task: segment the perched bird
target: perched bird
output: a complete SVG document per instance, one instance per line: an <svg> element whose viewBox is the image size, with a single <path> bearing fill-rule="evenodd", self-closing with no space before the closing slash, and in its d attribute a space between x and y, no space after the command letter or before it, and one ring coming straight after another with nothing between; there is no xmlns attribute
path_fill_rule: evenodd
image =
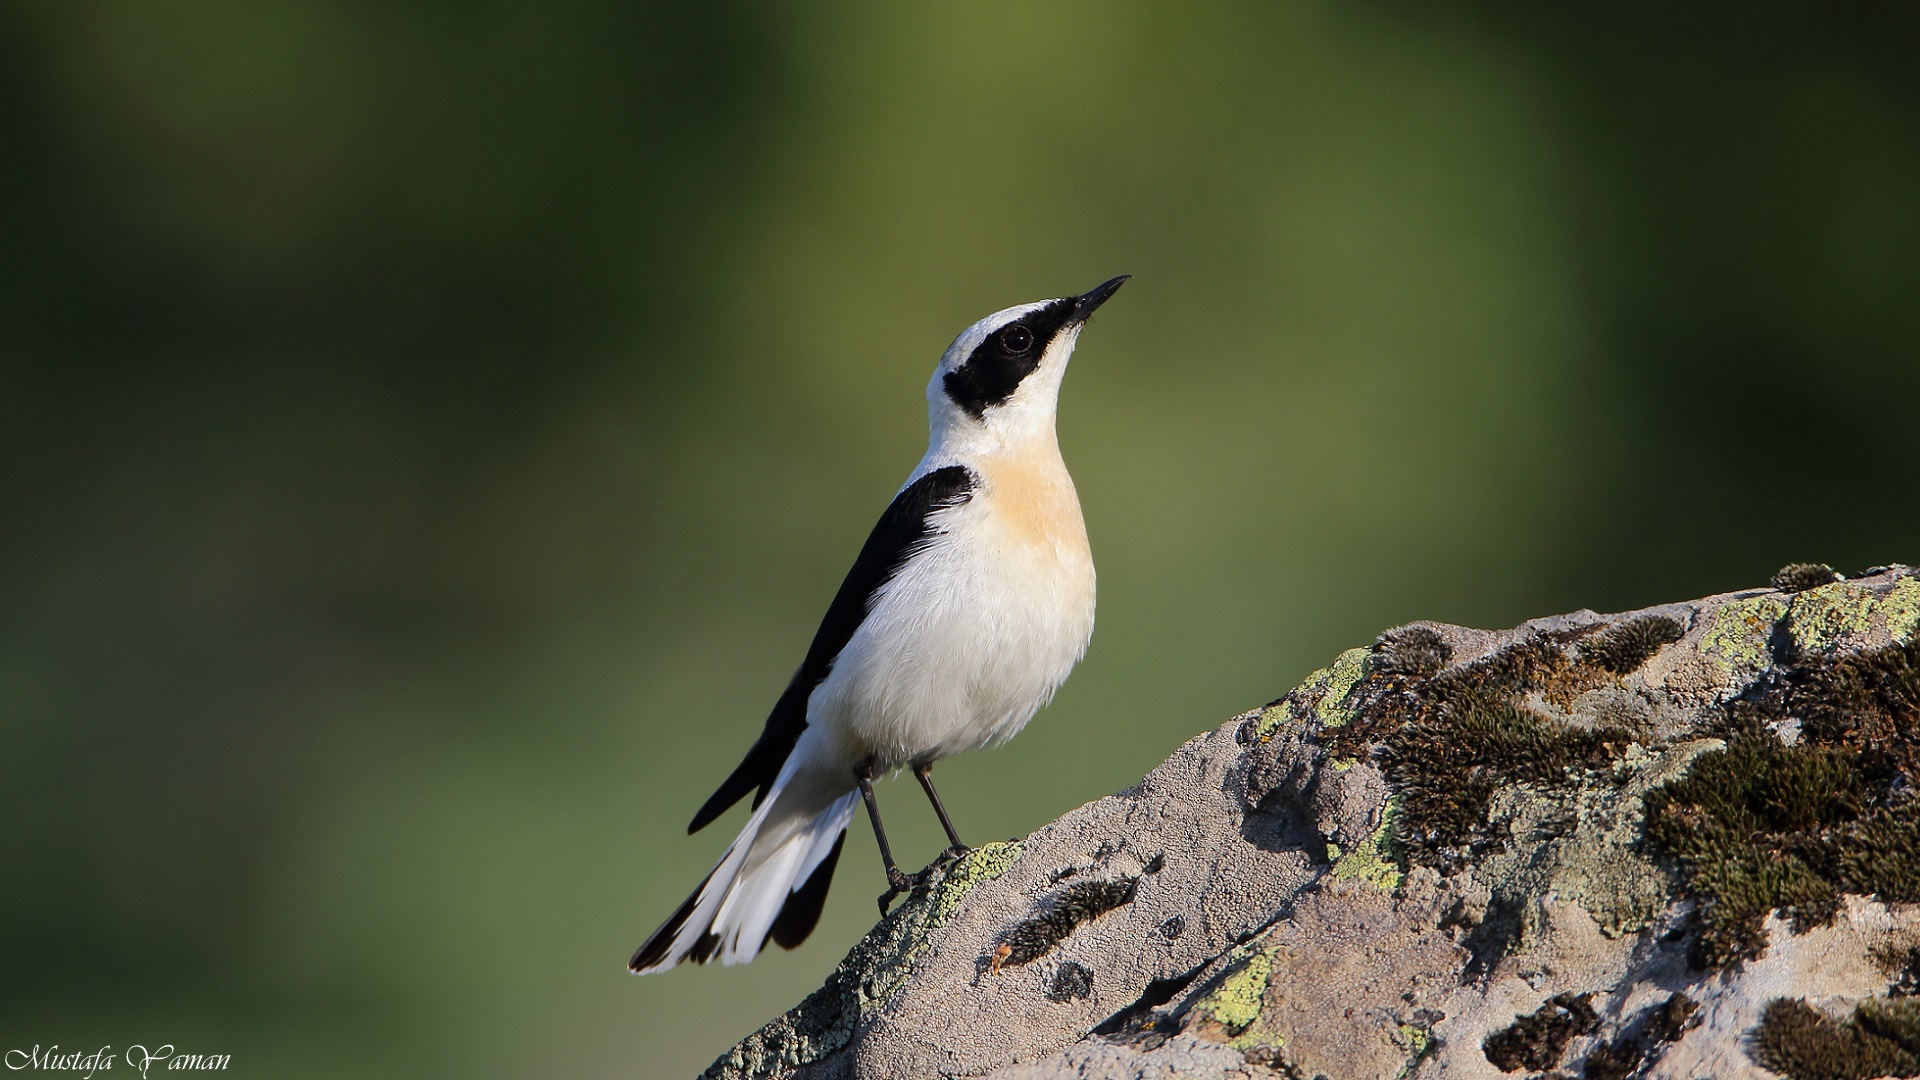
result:
<svg viewBox="0 0 1920 1080"><path fill-rule="evenodd" d="M925 790L955 851L964 851L930 778L932 763L954 754L1000 744L1020 731L1084 655L1094 623L1095 576L1077 495L1058 448L1054 419L1060 385L1079 334L1092 313L1128 279L1121 275L1084 294L1007 308L970 326L947 348L928 385L929 448L872 531L833 600L804 658L745 758L694 816L689 833L709 824L752 790L752 816L699 888L631 957L630 970L643 975L691 962L746 963L771 940L789 949L801 944L817 923L857 797L865 800L890 884L880 908L912 883L893 860L875 801L872 778L910 767Z"/></svg>

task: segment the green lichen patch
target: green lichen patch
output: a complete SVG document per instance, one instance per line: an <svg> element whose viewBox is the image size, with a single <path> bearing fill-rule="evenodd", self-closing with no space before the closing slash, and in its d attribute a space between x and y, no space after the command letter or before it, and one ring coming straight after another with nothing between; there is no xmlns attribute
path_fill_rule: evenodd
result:
<svg viewBox="0 0 1920 1080"><path fill-rule="evenodd" d="M1920 1075L1920 1000L1873 1000L1860 1003L1846 1020L1836 1020L1798 999L1777 999L1770 1004L1752 1035L1753 1057L1761 1065L1792 1080L1871 1080L1876 1077Z"/></svg>
<svg viewBox="0 0 1920 1080"><path fill-rule="evenodd" d="M1316 670L1286 695L1265 707L1258 719L1255 731L1258 741L1269 741L1289 718L1309 719L1324 727L1338 727L1348 722L1352 716L1345 704L1347 697L1367 672L1368 649L1355 648L1342 652L1328 667Z"/></svg>
<svg viewBox="0 0 1920 1080"><path fill-rule="evenodd" d="M969 851L946 869L932 889L927 908L926 927L932 929L944 924L953 911L970 891L981 882L1000 876L1017 861L1021 853L1020 841L989 842Z"/></svg>
<svg viewBox="0 0 1920 1080"><path fill-rule="evenodd" d="M1920 903L1920 802L1912 792L1920 771L1920 640L1836 657L1814 656L1772 673L1763 689L1730 704L1719 726L1727 747L1699 758L1688 774L1647 795L1646 843L1652 852L1672 859L1682 870L1685 890L1698 900L1702 929L1692 951L1695 963L1715 968L1756 956L1765 946L1764 920L1773 910L1783 910L1797 931L1831 920L1844 894L1874 895L1889 903Z"/></svg>
<svg viewBox="0 0 1920 1080"><path fill-rule="evenodd" d="M1403 846L1396 837L1395 826L1400 813L1400 796L1389 797L1377 829L1348 852L1335 855L1331 873L1335 878L1365 882L1386 891L1398 889L1405 879L1405 854ZM1329 843L1329 848L1337 852L1337 846Z"/></svg>
<svg viewBox="0 0 1920 1080"><path fill-rule="evenodd" d="M1788 630L1796 648L1802 652L1828 651L1869 641L1881 627L1895 644L1909 640L1920 623L1920 580L1905 576L1883 591L1863 584L1841 581L1811 589L1793 598L1787 617Z"/></svg>
<svg viewBox="0 0 1920 1080"><path fill-rule="evenodd" d="M1396 1033L1399 1042L1407 1049L1408 1058L1397 1075L1402 1078L1409 1076L1418 1065L1435 1051L1438 1044L1430 1031L1424 1028L1408 1024L1399 1024Z"/></svg>
<svg viewBox="0 0 1920 1080"><path fill-rule="evenodd" d="M1005 872L1020 856L1019 842L983 844L944 868L935 868L907 899L852 948L823 986L791 1010L740 1042L705 1071L702 1080L744 1080L778 1074L820 1060L845 1046L864 1017L882 1007L908 978L932 931L945 924L973 887Z"/></svg>
<svg viewBox="0 0 1920 1080"><path fill-rule="evenodd" d="M1350 720L1350 713L1344 706L1345 701L1351 691L1365 673L1366 650L1350 649L1340 654L1329 669L1325 688L1319 695L1314 707L1315 714L1324 726L1337 726Z"/></svg>
<svg viewBox="0 0 1920 1080"><path fill-rule="evenodd" d="M1475 878L1493 891L1492 915L1476 929L1476 949L1490 959L1494 951L1516 946L1523 951L1537 942L1544 910L1531 899L1551 893L1579 905L1610 938L1638 931L1654 921L1673 899L1677 885L1673 871L1641 850L1645 793L1686 774L1695 757L1724 746L1720 740L1699 738L1654 751L1632 746L1609 772L1586 774L1578 783L1557 785L1519 784L1497 794L1490 813L1492 827L1512 842L1486 855L1475 868Z"/></svg>
<svg viewBox="0 0 1920 1080"><path fill-rule="evenodd" d="M1508 1027L1490 1035L1484 1040L1482 1048L1487 1060L1505 1072L1526 1071L1539 1072L1557 1067L1573 1039L1591 1033L1598 1024L1598 1017L1591 1005L1592 994L1561 993L1551 998L1532 1014L1519 1017Z"/></svg>
<svg viewBox="0 0 1920 1080"><path fill-rule="evenodd" d="M1769 594L1728 602L1715 610L1712 621L1699 643L1701 653L1719 664L1730 677L1750 677L1767 667L1770 656L1769 643L1776 625L1787 612L1789 602L1781 596Z"/></svg>
<svg viewBox="0 0 1920 1080"><path fill-rule="evenodd" d="M1250 943L1237 948L1230 956L1222 974L1216 977L1216 983L1187 1007L1184 1026L1204 1034L1215 1034L1229 1041L1248 1037L1260 1017L1265 995L1271 980L1279 947ZM1249 1039L1249 1044L1277 1045L1277 1039Z"/></svg>
<svg viewBox="0 0 1920 1080"><path fill-rule="evenodd" d="M1920 628L1920 579L1908 577L1897 582L1880 600L1879 609L1891 639L1897 643L1911 639Z"/></svg>
<svg viewBox="0 0 1920 1080"><path fill-rule="evenodd" d="M1282 698L1263 707L1255 721L1254 730L1256 741L1265 742L1269 741L1290 716L1287 698Z"/></svg>
<svg viewBox="0 0 1920 1080"><path fill-rule="evenodd" d="M1804 651L1824 651L1846 642L1863 638L1872 631L1874 613L1880 599L1874 590L1847 582L1836 582L1807 590L1794 597L1787 616L1788 630L1797 648Z"/></svg>

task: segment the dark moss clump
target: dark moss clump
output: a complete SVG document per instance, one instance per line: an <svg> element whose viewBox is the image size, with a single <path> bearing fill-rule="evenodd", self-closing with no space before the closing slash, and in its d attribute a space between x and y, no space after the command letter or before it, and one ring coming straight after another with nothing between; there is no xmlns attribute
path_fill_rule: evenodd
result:
<svg viewBox="0 0 1920 1080"><path fill-rule="evenodd" d="M1414 627L1384 636L1353 699L1357 705L1352 722L1319 732L1322 742L1335 757L1373 756L1403 799L1395 830L1411 861L1448 872L1505 840L1487 820L1494 793L1517 782L1565 784L1586 770L1602 767L1625 751L1634 736L1621 728L1579 728L1548 717L1525 702L1530 691L1552 698L1560 690L1612 680L1613 674L1568 651L1568 643L1595 632L1596 626L1534 635L1500 652L1458 667L1440 668L1431 663L1437 633Z"/></svg>
<svg viewBox="0 0 1920 1080"><path fill-rule="evenodd" d="M1677 620L1666 615L1645 615L1616 624L1587 642L1581 647L1581 658L1611 673L1624 674L1640 669L1660 648L1682 639L1687 629Z"/></svg>
<svg viewBox="0 0 1920 1080"><path fill-rule="evenodd" d="M1920 948L1900 948L1884 947L1873 950L1872 954L1889 976L1888 996L1895 998L1913 997L1920 994Z"/></svg>
<svg viewBox="0 0 1920 1080"><path fill-rule="evenodd" d="M1633 736L1621 729L1572 729L1518 703L1511 695L1464 694L1448 700L1387 737L1380 759L1386 776L1402 795L1401 839L1414 862L1446 868L1475 855L1502 838L1489 831L1488 814L1495 793L1516 782L1563 784L1578 772L1599 767L1623 753Z"/></svg>
<svg viewBox="0 0 1920 1080"><path fill-rule="evenodd" d="M1816 868L1819 835L1859 814L1865 791L1851 771L1851 756L1829 748L1785 748L1771 731L1764 730L1738 735L1726 751L1701 757L1686 777L1648 795L1646 838L1654 847L1676 857L1692 871L1688 887L1700 896L1704 927L1694 946L1693 961L1710 968L1757 955L1765 944L1763 921L1774 909L1784 909L1798 930L1827 922L1838 909L1840 893L1835 881Z"/></svg>
<svg viewBox="0 0 1920 1080"><path fill-rule="evenodd" d="M1688 775L1647 795L1646 844L1681 864L1689 892L1699 900L1703 928L1692 949L1694 963L1714 968L1756 956L1765 944L1764 919L1781 909L1798 931L1827 922L1836 914L1842 894L1874 895L1893 903L1920 902L1920 801L1913 797L1920 770L1920 638L1912 642L1830 660L1817 658L1780 672L1760 693L1732 704L1717 733L1728 740L1727 748L1698 758ZM1777 732L1799 726L1791 746Z"/></svg>
<svg viewBox="0 0 1920 1080"><path fill-rule="evenodd" d="M1598 1016L1590 1004L1592 993L1577 995L1562 993L1550 999L1532 1014L1518 1018L1506 1028L1487 1037L1483 1043L1483 1051L1490 1062L1505 1072L1524 1070L1537 1072L1557 1067L1572 1039L1589 1033L1597 1026Z"/></svg>
<svg viewBox="0 0 1920 1080"><path fill-rule="evenodd" d="M1697 1023L1698 1004L1682 993L1674 993L1662 1004L1648 1008L1614 1040L1595 1049L1585 1060L1582 1071L1585 1080L1627 1080L1660 1055L1666 1046L1679 1040L1686 1031Z"/></svg>
<svg viewBox="0 0 1920 1080"><path fill-rule="evenodd" d="M1840 580L1841 575L1827 564L1794 563L1784 566L1774 574L1770 582L1772 588L1787 592L1800 592Z"/></svg>
<svg viewBox="0 0 1920 1080"><path fill-rule="evenodd" d="M1430 628L1416 626L1393 630L1380 635L1372 647L1369 662L1370 670L1381 675L1430 676L1442 669L1451 659L1452 649L1438 632Z"/></svg>
<svg viewBox="0 0 1920 1080"><path fill-rule="evenodd" d="M1846 1021L1836 1021L1798 999L1777 999L1770 1004L1752 1037L1754 1059L1766 1068L1795 1080L1870 1080L1875 1077L1920 1075L1920 1001L1870 1001L1861 1003Z"/></svg>
<svg viewBox="0 0 1920 1080"><path fill-rule="evenodd" d="M1092 997L1093 975L1090 969L1076 962L1069 961L1060 965L1053 977L1046 992L1048 1000L1059 1003Z"/></svg>
<svg viewBox="0 0 1920 1080"><path fill-rule="evenodd" d="M1130 877L1111 881L1082 881L1069 886L1042 903L1034 915L1014 925L1003 937L995 952L981 961L982 971L997 971L1001 968L1026 964L1047 954L1079 926L1129 902L1134 898L1138 878Z"/></svg>

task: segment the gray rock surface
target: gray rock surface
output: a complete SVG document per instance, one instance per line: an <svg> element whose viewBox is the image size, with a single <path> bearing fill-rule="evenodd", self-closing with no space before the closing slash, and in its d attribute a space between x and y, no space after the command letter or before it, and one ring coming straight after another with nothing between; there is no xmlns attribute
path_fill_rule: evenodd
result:
<svg viewBox="0 0 1920 1080"><path fill-rule="evenodd" d="M1278 700L1188 741L1134 787L1079 808L1016 843L989 845L939 868L854 948L825 987L717 1060L707 1077L991 1077L997 1080L1178 1077L1703 1077L1850 1076L1910 1059L1920 1074L1920 1006L1904 1003L1920 985L1920 854L1904 877L1920 813L1906 804L1905 730L1920 723L1920 573L1897 567L1830 583L1809 567L1779 579L1783 585L1608 617L1582 611L1497 632L1419 623L1344 654ZM1727 784L1774 828L1728 845L1727 864L1673 839L1747 819L1683 783L1695 770L1752 760L1776 772ZM1782 1000L1810 1005L1814 1024L1791 1028L1769 1007ZM1878 788L1823 798L1873 761Z"/></svg>

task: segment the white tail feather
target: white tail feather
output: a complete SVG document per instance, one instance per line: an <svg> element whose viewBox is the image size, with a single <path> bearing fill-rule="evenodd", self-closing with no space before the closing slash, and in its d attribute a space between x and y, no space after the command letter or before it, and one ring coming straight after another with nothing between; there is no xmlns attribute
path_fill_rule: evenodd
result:
<svg viewBox="0 0 1920 1080"><path fill-rule="evenodd" d="M820 783L795 782L792 760L696 893L636 953L629 968L640 975L665 970L685 961L735 964L750 961L762 950L786 903L831 856L852 815L857 792L849 791L837 795Z"/></svg>

